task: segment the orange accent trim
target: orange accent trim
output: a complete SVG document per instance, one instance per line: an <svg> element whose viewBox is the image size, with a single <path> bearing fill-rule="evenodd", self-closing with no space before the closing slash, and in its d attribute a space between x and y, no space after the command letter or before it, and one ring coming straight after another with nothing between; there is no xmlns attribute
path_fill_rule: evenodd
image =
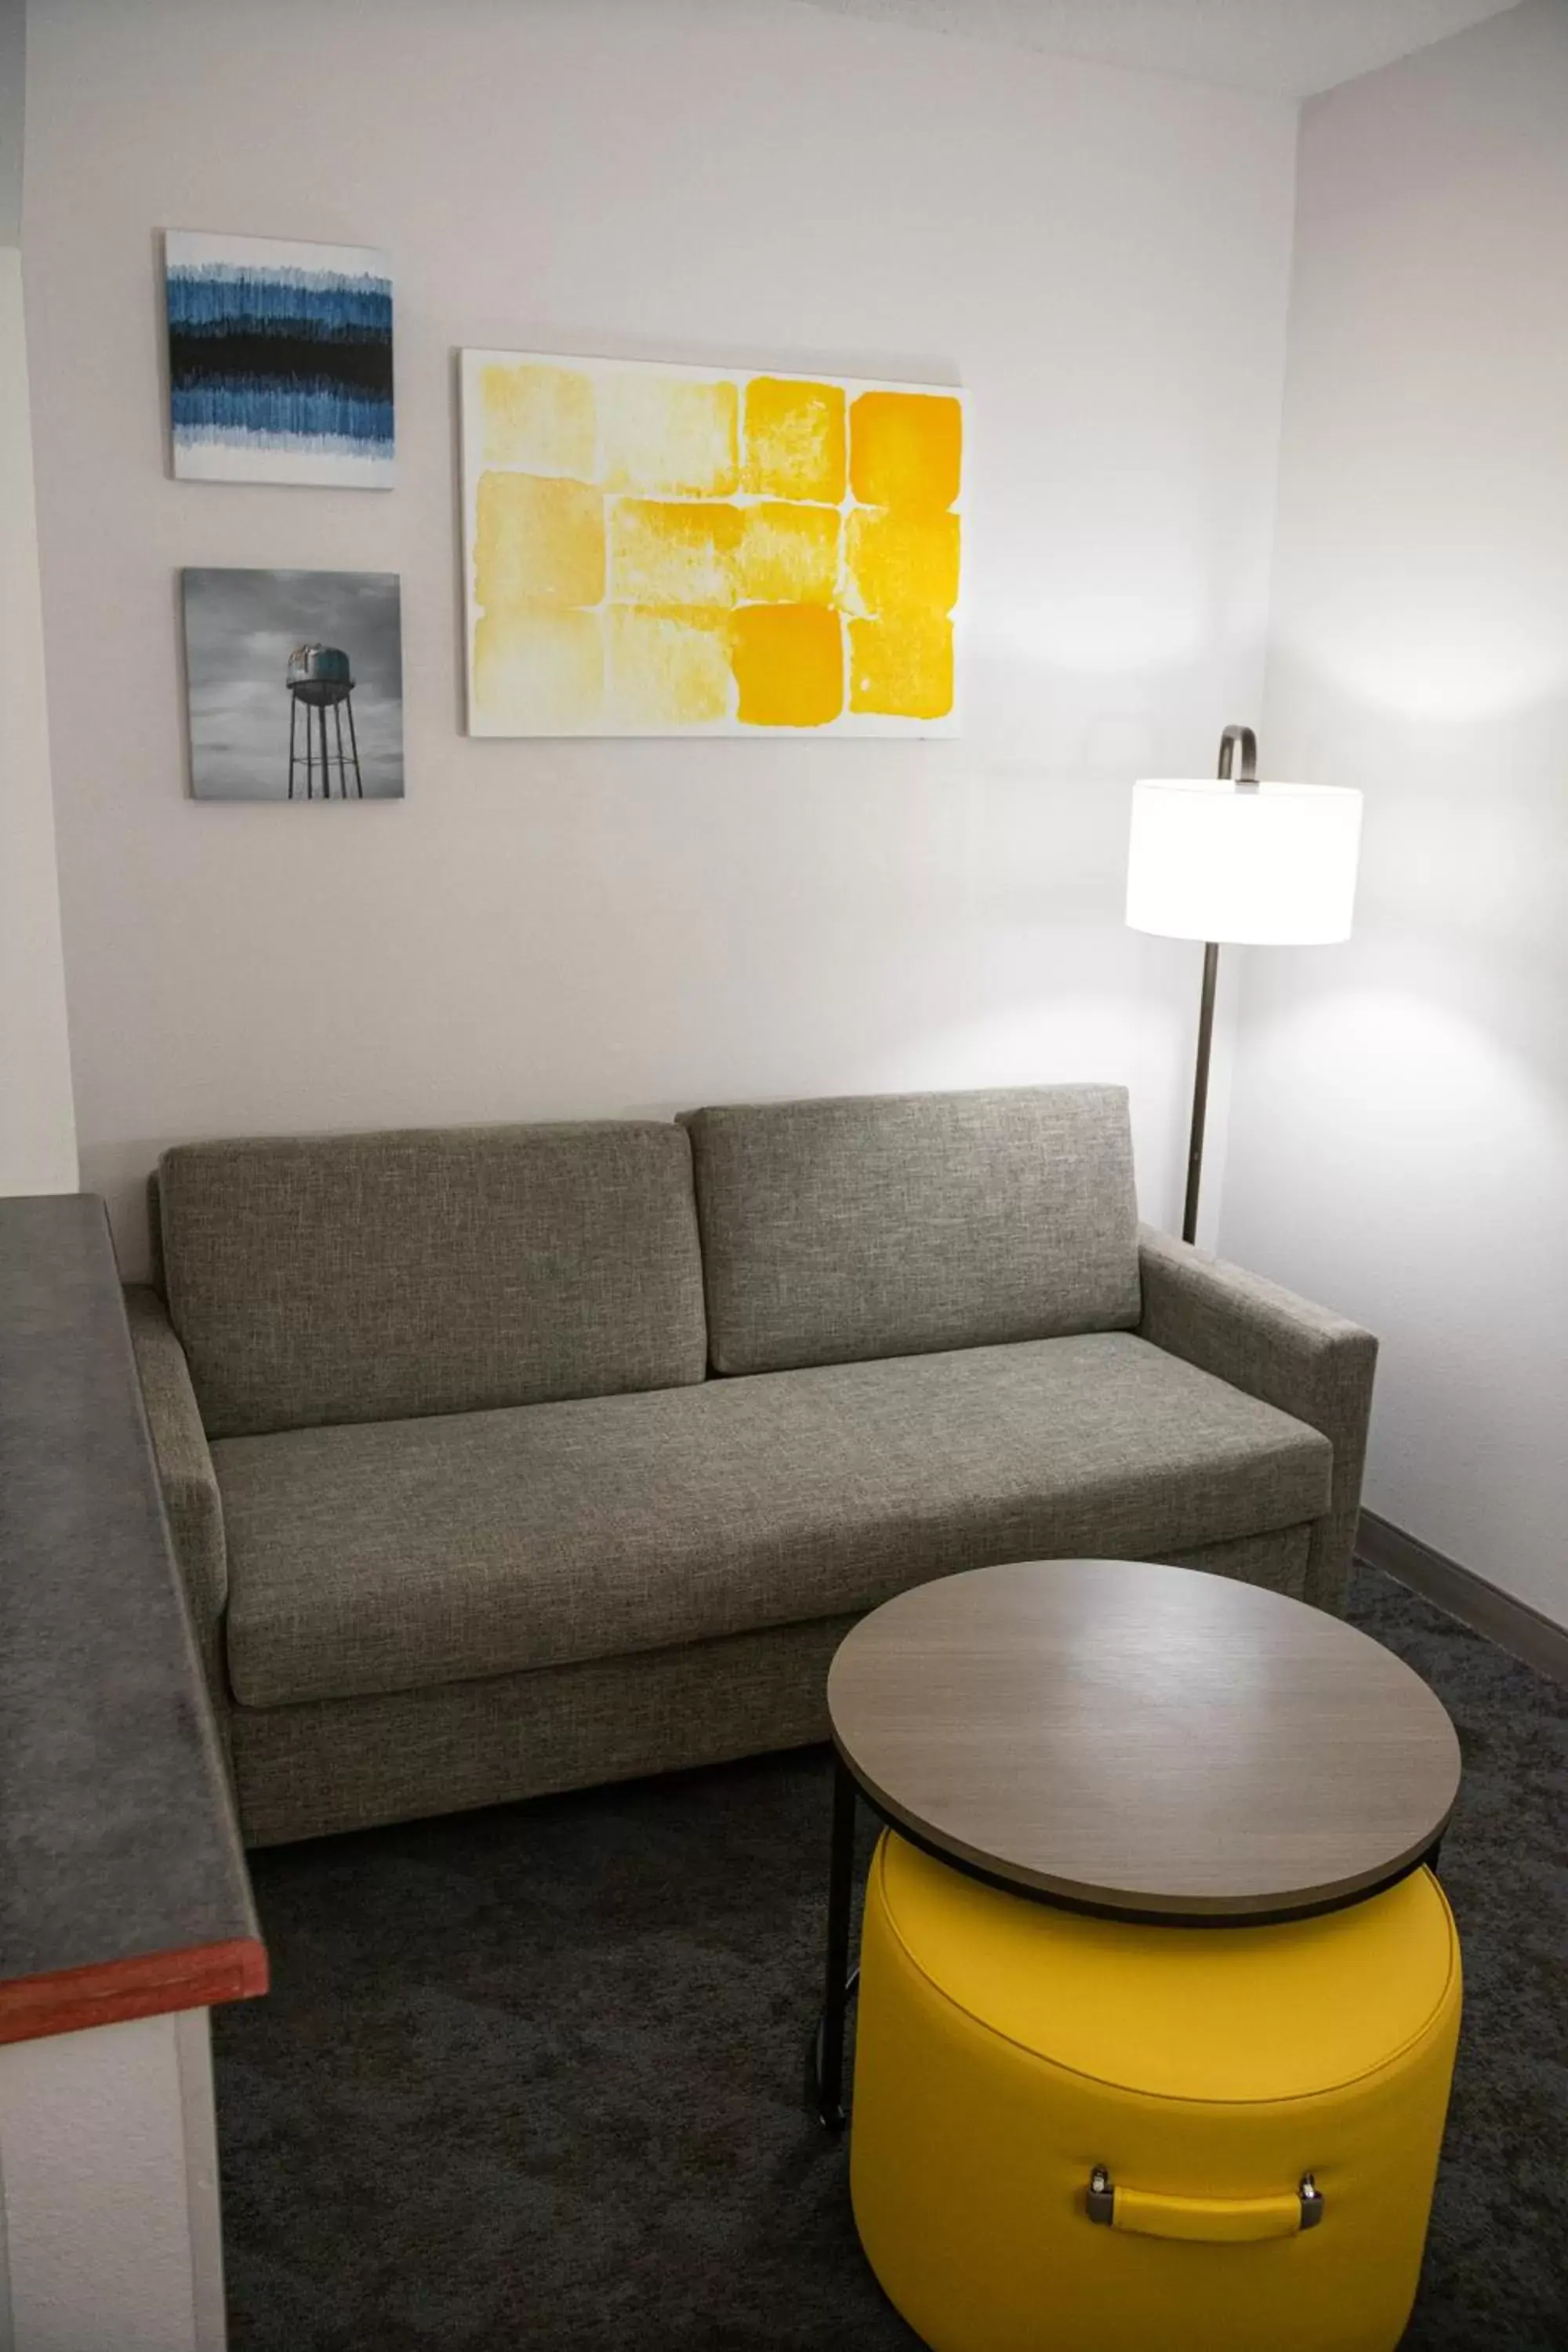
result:
<svg viewBox="0 0 1568 2352"><path fill-rule="evenodd" d="M256 1938L236 1939L153 1953L0 1982L0 2044L79 2031L142 2017L213 2005L261 1995L268 1987L267 1948Z"/></svg>

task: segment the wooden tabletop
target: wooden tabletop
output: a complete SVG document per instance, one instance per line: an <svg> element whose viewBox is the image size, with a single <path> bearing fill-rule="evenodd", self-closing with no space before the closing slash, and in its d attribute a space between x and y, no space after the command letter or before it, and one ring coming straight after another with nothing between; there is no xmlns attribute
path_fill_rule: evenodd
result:
<svg viewBox="0 0 1568 2352"><path fill-rule="evenodd" d="M1417 1861L1441 1833L1458 1795L1461 1759L1453 1726L1436 1696L1404 1662L1342 1621L1271 1591L1204 1572L1121 1560L1062 1560L1005 1565L950 1576L904 1593L866 1617L841 1643L829 1674L828 1702L836 1745L862 1788L886 1816L940 1853L1039 1895L1172 1919L1289 1915L1354 1897Z"/></svg>

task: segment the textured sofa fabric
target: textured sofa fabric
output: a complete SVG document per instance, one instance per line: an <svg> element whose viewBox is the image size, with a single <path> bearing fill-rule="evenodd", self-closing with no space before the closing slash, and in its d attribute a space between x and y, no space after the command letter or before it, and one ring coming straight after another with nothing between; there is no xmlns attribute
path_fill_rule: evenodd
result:
<svg viewBox="0 0 1568 2352"><path fill-rule="evenodd" d="M1139 1330L1152 1343L1275 1405L1322 1433L1331 1443L1334 1474L1329 1505L1314 1525L1303 1597L1336 1613L1343 1605L1359 1507L1377 1341L1364 1329L1270 1283L1145 1228L1140 1235L1143 1310Z"/></svg>
<svg viewBox="0 0 1568 2352"><path fill-rule="evenodd" d="M175 1553L180 1565L192 1626L210 1686L221 1691L226 1685L222 1633L227 1598L227 1563L220 1494L184 1352L169 1323L163 1302L149 1286L132 1286L125 1291L128 1321ZM226 1709L219 1709L219 1734L226 1731Z"/></svg>
<svg viewBox="0 0 1568 2352"><path fill-rule="evenodd" d="M248 1837L273 1842L704 1761L822 1735L826 1661L855 1615L921 1579L1003 1558L1117 1555L1174 1560L1337 1605L1353 1525L1376 1346L1350 1324L1133 1224L1126 1098L1110 1087L704 1111L679 1124L459 1130L184 1147L164 1155L158 1187L165 1290L132 1293L131 1320L173 1531Z"/></svg>
<svg viewBox="0 0 1568 2352"><path fill-rule="evenodd" d="M713 1367L733 1375L1132 1327L1140 1313L1136 1212L1126 1090L1088 1086L713 1108L684 1115L694 1151Z"/></svg>
<svg viewBox="0 0 1568 2352"><path fill-rule="evenodd" d="M361 1829L425 1814L480 1807L614 1780L716 1762L826 1738L826 1682L833 1653L856 1619L847 1615L671 1648L381 1696L232 1711L235 1757L247 1843L259 1845ZM1173 1563L1237 1577L1299 1596L1310 1535L1306 1526L1170 1557Z"/></svg>
<svg viewBox="0 0 1568 2352"><path fill-rule="evenodd" d="M606 1122L234 1141L176 1147L159 1162L161 1251L171 1320L186 1353L205 1429L213 1436L437 1413L681 1384L703 1378L706 1349L700 1265L687 1138L676 1125Z"/></svg>
<svg viewBox="0 0 1568 2352"><path fill-rule="evenodd" d="M235 1711L237 1778L247 1793L243 1815L247 1843L274 1843L714 1762L826 1738L826 1682L832 1654L855 1620L846 1617L626 1657L613 1656L560 1668L448 1684L386 1696Z"/></svg>
<svg viewBox="0 0 1568 2352"><path fill-rule="evenodd" d="M213 1446L232 1561L227 1654L235 1696L247 1706L373 1694L700 1641L746 1630L860 1611L929 1578L998 1559L1183 1549L1312 1520L1329 1503L1332 1450L1317 1432L1125 1332L708 1382L705 1386L489 1413L222 1441Z"/></svg>

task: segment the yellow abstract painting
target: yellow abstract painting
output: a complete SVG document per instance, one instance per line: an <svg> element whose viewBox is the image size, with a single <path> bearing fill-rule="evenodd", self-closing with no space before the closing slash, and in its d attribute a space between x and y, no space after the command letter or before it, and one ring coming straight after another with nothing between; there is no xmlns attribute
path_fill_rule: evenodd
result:
<svg viewBox="0 0 1568 2352"><path fill-rule="evenodd" d="M464 352L461 365L468 730L472 735L940 735L958 732L956 635L961 618L964 405L958 389L524 353Z"/></svg>

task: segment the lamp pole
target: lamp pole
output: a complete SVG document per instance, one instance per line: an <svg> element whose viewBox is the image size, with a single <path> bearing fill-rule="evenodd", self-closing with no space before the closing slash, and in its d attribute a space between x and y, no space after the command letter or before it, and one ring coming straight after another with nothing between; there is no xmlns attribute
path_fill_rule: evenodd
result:
<svg viewBox="0 0 1568 2352"><path fill-rule="evenodd" d="M1194 1084L1183 1227L1183 1240L1191 1244L1195 1239L1209 1080L1219 943L1212 940L1205 944ZM1220 781L1234 779L1237 791L1258 791L1256 733L1244 725L1229 724L1222 730L1215 774ZM1239 757L1239 773L1234 772L1237 753Z"/></svg>

